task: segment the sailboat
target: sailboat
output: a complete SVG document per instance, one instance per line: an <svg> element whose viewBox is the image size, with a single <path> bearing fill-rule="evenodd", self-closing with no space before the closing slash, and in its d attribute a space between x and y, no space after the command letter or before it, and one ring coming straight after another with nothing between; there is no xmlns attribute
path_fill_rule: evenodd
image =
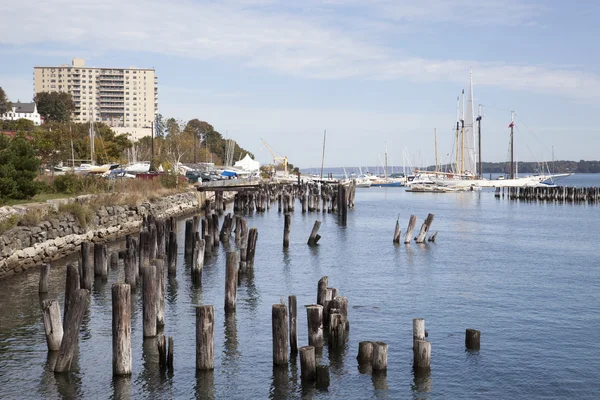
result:
<svg viewBox="0 0 600 400"><path fill-rule="evenodd" d="M398 187L403 186L403 182L401 178L393 178L388 176L388 158L387 147L386 145L385 154L385 162L384 177L381 177L367 174L367 176L371 181L371 187Z"/></svg>
<svg viewBox="0 0 600 400"><path fill-rule="evenodd" d="M96 166L94 158L95 152L95 135L93 118L94 116L93 111L94 110L90 109L90 124L89 128L90 144L90 164L81 164L80 167L75 170L76 173L85 174L89 173L92 174L102 174L114 169L118 168L120 164L116 163L111 164L97 165Z"/></svg>

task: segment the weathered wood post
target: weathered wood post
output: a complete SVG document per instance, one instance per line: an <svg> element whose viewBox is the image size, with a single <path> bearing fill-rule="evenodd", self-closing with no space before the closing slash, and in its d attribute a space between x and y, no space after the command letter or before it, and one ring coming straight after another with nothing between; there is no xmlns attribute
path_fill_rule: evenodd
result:
<svg viewBox="0 0 600 400"><path fill-rule="evenodd" d="M328 276L324 276L318 281L317 300L317 304L322 305L324 305L324 301L327 294L328 280Z"/></svg>
<svg viewBox="0 0 600 400"><path fill-rule="evenodd" d="M290 240L290 235L291 215L287 212L284 217L284 228L283 243L283 247L288 249Z"/></svg>
<svg viewBox="0 0 600 400"><path fill-rule="evenodd" d="M310 235L307 242L308 245L316 245L320 239L321 237L318 233L321 223L322 222L317 220L315 222Z"/></svg>
<svg viewBox="0 0 600 400"><path fill-rule="evenodd" d="M213 244L213 238L212 234L207 234L204 236L205 246L205 256L209 256L209 258L212 254Z"/></svg>
<svg viewBox="0 0 600 400"><path fill-rule="evenodd" d="M479 350L480 348L480 332L479 330L471 329L466 329L465 343L465 347L469 350Z"/></svg>
<svg viewBox="0 0 600 400"><path fill-rule="evenodd" d="M168 276L175 276L177 268L177 255L178 249L176 232L169 232L169 245L167 253L168 257Z"/></svg>
<svg viewBox="0 0 600 400"><path fill-rule="evenodd" d="M135 266L136 255L135 250L133 246L127 248L124 259L124 263L125 283L130 285L132 291L135 289L137 282L137 276Z"/></svg>
<svg viewBox="0 0 600 400"><path fill-rule="evenodd" d="M374 342L372 345L373 350L372 357L372 367L374 371L383 371L387 369L388 349L388 345L383 342Z"/></svg>
<svg viewBox="0 0 600 400"><path fill-rule="evenodd" d="M316 368L315 347L308 345L310 346L304 346L300 348L301 379L303 381L308 382L312 382L316 381Z"/></svg>
<svg viewBox="0 0 600 400"><path fill-rule="evenodd" d="M64 306L63 319L63 323L66 324L67 316L70 312L75 296L77 292L80 288L80 278L78 269L72 264L68 264L66 274L65 295ZM64 327L66 331L66 325Z"/></svg>
<svg viewBox="0 0 600 400"><path fill-rule="evenodd" d="M118 262L119 258L118 256L118 252L112 252L110 258L110 263L111 269L116 269L118 266Z"/></svg>
<svg viewBox="0 0 600 400"><path fill-rule="evenodd" d="M226 260L226 270L225 293L225 312L235 312L236 308L237 292L238 279L239 257L239 253L236 251L231 251L227 253Z"/></svg>
<svg viewBox="0 0 600 400"><path fill-rule="evenodd" d="M157 338L157 345L158 353L159 365L161 368L165 368L167 363L167 345L166 338L164 334L159 334Z"/></svg>
<svg viewBox="0 0 600 400"><path fill-rule="evenodd" d="M156 222L154 222L150 224L148 229L149 233L149 256L150 260L155 259L157 256L158 238L157 231Z"/></svg>
<svg viewBox="0 0 600 400"><path fill-rule="evenodd" d="M414 368L418 369L422 369L429 370L430 368L431 347L431 343L428 341L419 339L414 341Z"/></svg>
<svg viewBox="0 0 600 400"><path fill-rule="evenodd" d="M172 336L169 336L168 339L167 361L167 368L172 371L173 371L174 357L174 340Z"/></svg>
<svg viewBox="0 0 600 400"><path fill-rule="evenodd" d="M291 295L288 297L289 311L289 332L290 350L290 354L294 355L298 353L298 346L297 323L297 300L295 295Z"/></svg>
<svg viewBox="0 0 600 400"><path fill-rule="evenodd" d="M80 284L81 288L91 290L93 282L93 274L94 276L93 266L90 259L90 242L82 242L81 245L79 264L79 268Z"/></svg>
<svg viewBox="0 0 600 400"><path fill-rule="evenodd" d="M213 244L214 248L219 246L219 215L215 213L216 214L212 214L212 226Z"/></svg>
<svg viewBox="0 0 600 400"><path fill-rule="evenodd" d="M417 237L416 240L417 243L423 243L428 232L430 228L431 222L432 224L435 215L430 213L425 220Z"/></svg>
<svg viewBox="0 0 600 400"><path fill-rule="evenodd" d="M112 349L113 375L130 375L132 371L131 334L131 295L130 286L126 284L114 284L112 287Z"/></svg>
<svg viewBox="0 0 600 400"><path fill-rule="evenodd" d="M393 238L393 243L399 243L400 241L401 232L400 228L399 219L397 219L395 227L395 230Z"/></svg>
<svg viewBox="0 0 600 400"><path fill-rule="evenodd" d="M214 370L214 307L211 305L196 306L196 369L201 370Z"/></svg>
<svg viewBox="0 0 600 400"><path fill-rule="evenodd" d="M323 306L318 304L306 306L307 313L308 331L308 341L309 345L313 346L318 349L323 348Z"/></svg>
<svg viewBox="0 0 600 400"><path fill-rule="evenodd" d="M204 262L205 245L205 241L200 238L199 232L194 232L194 241L192 263L192 277L195 282L201 284L202 282L202 273Z"/></svg>
<svg viewBox="0 0 600 400"><path fill-rule="evenodd" d="M47 293L48 291L48 278L50 270L50 264L46 263L44 263L40 265L39 287L39 293Z"/></svg>
<svg viewBox="0 0 600 400"><path fill-rule="evenodd" d="M156 269L156 265L150 265L142 270L143 272L143 337L155 337L157 333L157 307L156 303L157 299Z"/></svg>
<svg viewBox="0 0 600 400"><path fill-rule="evenodd" d="M193 248L192 250L193 242L193 219L189 219L185 221L185 231L184 246L184 250L185 258L188 259L192 254Z"/></svg>
<svg viewBox="0 0 600 400"><path fill-rule="evenodd" d="M370 365L372 361L373 357L373 342L369 341L360 341L359 344L359 348L357 358L359 365Z"/></svg>
<svg viewBox="0 0 600 400"><path fill-rule="evenodd" d="M253 269L255 256L256 246L258 236L258 232L257 228L250 228L248 235L248 242L246 254L246 267L249 269Z"/></svg>
<svg viewBox="0 0 600 400"><path fill-rule="evenodd" d="M49 299L42 302L43 320L45 334L49 351L58 351L60 347L64 332L63 329L60 310L58 301L54 299Z"/></svg>
<svg viewBox="0 0 600 400"><path fill-rule="evenodd" d="M156 313L157 319L157 327L163 327L165 324L165 316L164 312L165 296L165 264L163 259L161 258L153 260L156 270L156 281L157 289L156 287L157 298L156 303L157 309Z"/></svg>
<svg viewBox="0 0 600 400"><path fill-rule="evenodd" d="M241 230L240 232L241 234L239 248L240 270L245 271L247 266L247 250L249 235L248 227L247 222L243 217L240 221L241 226Z"/></svg>
<svg viewBox="0 0 600 400"><path fill-rule="evenodd" d="M333 349L342 347L344 343L345 337L345 328L342 316L338 309L331 309L329 316L329 346Z"/></svg>
<svg viewBox="0 0 600 400"><path fill-rule="evenodd" d="M412 239L413 233L416 223L417 219L415 215L411 215L409 219L409 225L408 225L404 241L405 245L406 244L410 243Z"/></svg>
<svg viewBox="0 0 600 400"><path fill-rule="evenodd" d="M107 251L106 244L96 243L94 245L94 275L106 278L108 274L108 268Z"/></svg>
<svg viewBox="0 0 600 400"><path fill-rule="evenodd" d="M345 331L349 330L348 311L348 301L346 297L342 296L336 296L331 303L330 306L331 307L339 310L339 312L342 316L342 320L344 327Z"/></svg>
<svg viewBox="0 0 600 400"><path fill-rule="evenodd" d="M150 262L150 233L146 230L144 230L139 233L139 254L140 270L148 266Z"/></svg>
<svg viewBox="0 0 600 400"><path fill-rule="evenodd" d="M66 372L70 370L71 364L78 342L80 326L86 309L88 304L89 295L89 291L84 289L79 289L73 297L69 312L65 316L64 333L59 350L59 354L53 371L57 373Z"/></svg>
<svg viewBox="0 0 600 400"><path fill-rule="evenodd" d="M325 365L318 365L316 368L316 387L321 390L327 390L330 384L330 381L329 366Z"/></svg>
<svg viewBox="0 0 600 400"><path fill-rule="evenodd" d="M157 220L155 224L156 226L156 241L157 245L156 250L156 256L165 256L166 242L165 236L166 232L166 220Z"/></svg>
<svg viewBox="0 0 600 400"><path fill-rule="evenodd" d="M287 365L288 361L288 319L287 308L285 304L272 304L272 328L273 350L273 365Z"/></svg>

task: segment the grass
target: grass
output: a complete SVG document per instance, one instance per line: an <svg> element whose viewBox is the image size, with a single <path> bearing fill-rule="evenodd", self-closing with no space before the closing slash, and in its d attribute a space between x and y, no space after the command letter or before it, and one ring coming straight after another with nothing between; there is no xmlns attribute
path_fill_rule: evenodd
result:
<svg viewBox="0 0 600 400"><path fill-rule="evenodd" d="M19 216L15 214L13 214L8 218L4 220L0 221L0 235L4 234L6 232L11 229L15 227L19 221Z"/></svg>
<svg viewBox="0 0 600 400"><path fill-rule="evenodd" d="M11 199L4 202L0 206L11 206L23 204L34 203L43 203L49 200L59 199L72 197L74 196L66 194L58 193L41 193L34 196L30 199L22 200L17 200Z"/></svg>
<svg viewBox="0 0 600 400"><path fill-rule="evenodd" d="M59 213L69 213L75 216L81 226L85 229L87 229L87 226L94 216L94 212L89 206L76 202L72 202L74 203L62 204L59 207Z"/></svg>

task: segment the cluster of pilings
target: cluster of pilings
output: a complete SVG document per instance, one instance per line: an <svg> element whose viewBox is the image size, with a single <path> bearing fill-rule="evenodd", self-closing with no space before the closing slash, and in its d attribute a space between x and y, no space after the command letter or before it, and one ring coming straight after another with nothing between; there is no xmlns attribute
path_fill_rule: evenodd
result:
<svg viewBox="0 0 600 400"><path fill-rule="evenodd" d="M414 239L416 243L424 243L426 239L429 242L435 242L436 236L437 238L438 231L431 235L427 238L427 235L429 231L434 218L434 214L429 213L425 219L422 225L418 234ZM410 215L409 221L407 229L404 236L403 243L408 245L412 240L414 229L416 225L417 219L416 215ZM399 244L401 240L401 233L399 217L396 222L395 229L393 237L393 243Z"/></svg>
<svg viewBox="0 0 600 400"><path fill-rule="evenodd" d="M495 195L496 198L505 197L511 200L517 200L566 203L584 203L597 204L600 200L600 188L596 187L569 187L563 186L549 187L518 187L496 188Z"/></svg>
<svg viewBox="0 0 600 400"><path fill-rule="evenodd" d="M262 183L258 186L250 188L238 189L234 199L234 212L242 212L247 213L268 211L276 202L278 212L289 213L295 211L295 199L299 199L303 213L309 212L338 213L342 222L346 222L348 208L353 208L356 189L355 180L347 183L317 183L313 182L299 183Z"/></svg>

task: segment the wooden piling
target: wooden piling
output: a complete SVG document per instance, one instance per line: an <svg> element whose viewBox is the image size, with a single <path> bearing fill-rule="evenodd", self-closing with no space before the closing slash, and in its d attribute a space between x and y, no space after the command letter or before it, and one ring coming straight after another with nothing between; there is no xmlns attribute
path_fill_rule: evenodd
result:
<svg viewBox="0 0 600 400"><path fill-rule="evenodd" d="M218 248L219 244L219 215L217 214L212 214L212 226L213 242L213 246Z"/></svg>
<svg viewBox="0 0 600 400"><path fill-rule="evenodd" d="M323 334L323 306L316 304L306 306L307 313L308 331L308 344L317 348L322 348L324 343Z"/></svg>
<svg viewBox="0 0 600 400"><path fill-rule="evenodd" d="M106 244L96 243L94 245L94 275L106 278L108 274L108 268L107 251Z"/></svg>
<svg viewBox="0 0 600 400"><path fill-rule="evenodd" d="M164 334L159 334L157 338L157 342L158 356L159 365L161 368L165 368L167 363L167 345L166 338Z"/></svg>
<svg viewBox="0 0 600 400"><path fill-rule="evenodd" d="M317 304L322 305L327 293L328 281L328 276L324 276L318 281L317 300Z"/></svg>
<svg viewBox="0 0 600 400"><path fill-rule="evenodd" d="M194 240L192 260L192 277L195 282L201 284L202 280L202 274L204 262L205 245L205 241L202 239L200 239L199 232L194 232Z"/></svg>
<svg viewBox="0 0 600 400"><path fill-rule="evenodd" d="M167 361L167 368L171 371L173 371L174 357L174 340L172 336L169 336L168 339Z"/></svg>
<svg viewBox="0 0 600 400"><path fill-rule="evenodd" d="M184 252L186 259L192 255L193 237L193 219L189 219L185 221L185 229L184 248Z"/></svg>
<svg viewBox="0 0 600 400"><path fill-rule="evenodd" d="M465 347L469 350L479 350L480 348L480 332L479 330L471 329L466 329L465 343Z"/></svg>
<svg viewBox="0 0 600 400"><path fill-rule="evenodd" d="M201 370L214 370L214 307L211 305L196 306L196 369Z"/></svg>
<svg viewBox="0 0 600 400"><path fill-rule="evenodd" d="M38 292L41 293L47 293L48 291L48 280L50 269L50 264L46 263L40 264L39 288Z"/></svg>
<svg viewBox="0 0 600 400"><path fill-rule="evenodd" d="M414 341L414 360L413 364L414 368L421 369L429 369L430 367L431 347L431 343L428 341L419 339Z"/></svg>
<svg viewBox="0 0 600 400"><path fill-rule="evenodd" d="M176 232L169 232L169 244L167 253L168 259L167 257L168 263L168 276L175 276L177 269L177 255L178 249Z"/></svg>
<svg viewBox="0 0 600 400"><path fill-rule="evenodd" d="M359 346L357 358L359 365L370 365L372 361L373 355L373 342L369 341L359 341Z"/></svg>
<svg viewBox="0 0 600 400"><path fill-rule="evenodd" d="M69 372L72 361L78 342L80 326L86 309L88 304L89 295L89 291L85 289L79 289L73 296L69 312L65 316L64 333L59 350L58 358L54 367L54 373Z"/></svg>
<svg viewBox="0 0 600 400"><path fill-rule="evenodd" d="M159 258L152 261L155 266L156 270L156 293L157 297L156 302L156 321L157 327L163 327L165 324L165 316L164 312L165 298L165 264L163 259Z"/></svg>
<svg viewBox="0 0 600 400"><path fill-rule="evenodd" d="M131 292L129 284L114 284L112 287L112 355L113 375L130 375L132 371L131 334Z"/></svg>
<svg viewBox="0 0 600 400"><path fill-rule="evenodd" d="M288 296L289 318L289 332L290 354L294 355L298 353L298 346L297 323L297 300L295 295Z"/></svg>
<svg viewBox="0 0 600 400"><path fill-rule="evenodd" d="M130 285L132 291L135 289L137 282L137 276L135 267L136 254L133 245L126 250L126 253L124 259L124 265L125 283Z"/></svg>
<svg viewBox="0 0 600 400"><path fill-rule="evenodd" d="M417 243L423 243L432 223L435 215L430 213L425 220L418 235L416 239L415 239Z"/></svg>
<svg viewBox="0 0 600 400"><path fill-rule="evenodd" d="M205 258L206 256L210 257L212 255L213 243L213 238L212 234L208 234L204 236L205 246Z"/></svg>
<svg viewBox="0 0 600 400"><path fill-rule="evenodd" d="M315 222L310 235L307 242L308 245L316 245L320 239L321 237L318 233L321 223L322 222L317 220Z"/></svg>
<svg viewBox="0 0 600 400"><path fill-rule="evenodd" d="M287 308L285 304L273 304L272 309L272 329L273 351L273 365L287 365L288 361L288 319Z"/></svg>
<svg viewBox="0 0 600 400"><path fill-rule="evenodd" d="M225 292L225 312L235 312L236 308L237 292L239 260L239 253L236 251L231 251L227 253L226 260L226 269Z"/></svg>
<svg viewBox="0 0 600 400"><path fill-rule="evenodd" d="M372 345L373 349L372 360L372 367L374 371L383 371L387 369L388 351L388 345L383 342L374 342Z"/></svg>
<svg viewBox="0 0 600 400"><path fill-rule="evenodd" d="M150 265L142 270L143 272L143 337L155 337L157 333L157 308L156 304L157 298L156 269L155 265Z"/></svg>
<svg viewBox="0 0 600 400"><path fill-rule="evenodd" d="M424 319L422 318L414 318L413 321L413 340L425 340L425 330Z"/></svg>
<svg viewBox="0 0 600 400"><path fill-rule="evenodd" d="M253 269L256 249L256 245L258 236L258 232L257 228L250 228L248 235L248 241L246 253L246 267L249 269Z"/></svg>
<svg viewBox="0 0 600 400"><path fill-rule="evenodd" d="M316 381L316 368L315 347L308 345L310 346L304 346L300 348L300 354L301 376L301 380L307 382L312 382Z"/></svg>
<svg viewBox="0 0 600 400"><path fill-rule="evenodd" d="M82 242L80 250L79 267L80 284L81 288L90 290L92 289L93 277L94 273L92 264L90 258L90 242Z"/></svg>
<svg viewBox="0 0 600 400"><path fill-rule="evenodd" d="M417 219L415 215L411 215L409 219L409 225L408 225L404 241L405 245L406 244L410 243L412 239L413 233L416 223Z"/></svg>
<svg viewBox="0 0 600 400"><path fill-rule="evenodd" d="M166 220L159 220L155 222L156 228L156 241L157 245L156 250L156 256L165 256L166 250L166 239L165 235L169 235L166 231Z"/></svg>
<svg viewBox="0 0 600 400"><path fill-rule="evenodd" d="M150 233L146 230L144 230L139 233L139 262L140 270L148 266L150 262Z"/></svg>
<svg viewBox="0 0 600 400"><path fill-rule="evenodd" d="M330 384L330 381L329 366L325 365L317 365L316 370L316 387L321 390L327 390Z"/></svg>
<svg viewBox="0 0 600 400"><path fill-rule="evenodd" d="M119 258L118 256L118 252L112 252L110 258L110 263L111 269L116 269L118 266L118 262Z"/></svg>
<svg viewBox="0 0 600 400"><path fill-rule="evenodd" d="M42 301L43 321L48 350L49 351L59 351L64 332L62 322L60 308L57 300L53 299L50 299Z"/></svg>
<svg viewBox="0 0 600 400"><path fill-rule="evenodd" d="M399 219L397 219L395 227L395 230L393 238L393 243L399 243L400 241L401 232L400 228Z"/></svg>
<svg viewBox="0 0 600 400"><path fill-rule="evenodd" d="M158 243L157 228L155 224L155 222L154 222L149 225L148 229L149 235L149 259L151 260L156 258L157 256L157 249Z"/></svg>
<svg viewBox="0 0 600 400"><path fill-rule="evenodd" d="M72 264L68 264L66 273L65 296L64 302L63 323L66 323L67 318L71 310L71 308L75 298L75 296L80 288L80 278L78 269ZM63 327L66 329L66 326Z"/></svg>
<svg viewBox="0 0 600 400"><path fill-rule="evenodd" d="M288 212L287 212L284 217L284 230L283 241L283 245L284 249L289 247L290 237L291 216Z"/></svg>
<svg viewBox="0 0 600 400"><path fill-rule="evenodd" d="M332 349L339 348L343 346L345 338L345 327L343 317L340 312L336 309L332 309L329 315L329 347Z"/></svg>

